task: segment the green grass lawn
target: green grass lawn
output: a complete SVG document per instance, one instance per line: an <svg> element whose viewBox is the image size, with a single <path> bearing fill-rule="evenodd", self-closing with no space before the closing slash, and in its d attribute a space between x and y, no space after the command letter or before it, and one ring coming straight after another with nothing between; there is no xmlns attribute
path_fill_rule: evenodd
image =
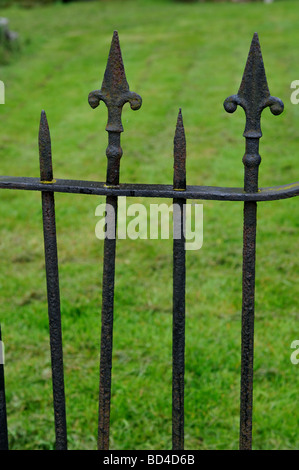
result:
<svg viewBox="0 0 299 470"><path fill-rule="evenodd" d="M285 112L277 118L265 109L262 120L260 187L296 182L299 178L299 106L292 105L290 83L299 79L299 33L295 2L283 1L270 4L181 4L168 1L127 1L67 4L29 9L9 8L0 13L10 19L10 29L20 32L21 51L13 54L9 65L1 66L0 78L6 85L6 104L1 106L0 153L0 175L39 176L37 137L41 109L46 109L52 136L54 177L104 181L106 176L107 112L103 104L95 111L88 106L87 94L101 85L113 30L118 29L130 89L143 97L142 109L133 113L126 104L123 115L121 182L172 184L172 145L178 109L182 108L187 140L187 184L243 186L244 116L242 109L229 116L223 109L223 100L238 90L253 33L259 32L270 92L285 102ZM239 436L240 330L241 321L242 203L204 202L204 243L200 251L187 251L185 449L237 449ZM171 449L172 274L172 242L163 240L118 240L117 247L111 424L111 449ZM41 214L40 193L0 190L1 221L0 318L6 355L6 386L10 448L15 449L52 449L55 444ZM299 297L299 201L295 199L258 204L254 411L253 443L255 449L298 449L297 413L298 367L290 362L291 342L298 339ZM103 243L95 237L95 207L105 199L78 195L56 194L56 200L69 449L96 449L97 430L101 292Z"/></svg>

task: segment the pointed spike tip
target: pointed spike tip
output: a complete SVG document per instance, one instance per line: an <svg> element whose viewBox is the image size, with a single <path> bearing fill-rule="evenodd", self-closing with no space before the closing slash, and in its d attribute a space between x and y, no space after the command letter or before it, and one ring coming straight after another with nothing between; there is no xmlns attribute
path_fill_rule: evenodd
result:
<svg viewBox="0 0 299 470"><path fill-rule="evenodd" d="M258 34L259 33L255 32L252 39L250 48L249 55L252 51L254 53L255 51L259 53L261 56L261 47Z"/></svg>
<svg viewBox="0 0 299 470"><path fill-rule="evenodd" d="M122 58L121 53L120 44L118 32L116 29L113 33L111 43L109 55L108 60L108 62L111 55L112 55L116 57L116 55L119 61L120 59L122 63Z"/></svg>
<svg viewBox="0 0 299 470"><path fill-rule="evenodd" d="M119 48L119 37L117 29L116 31L115 29L112 36L111 45L111 50L112 48L113 47L118 46Z"/></svg>
<svg viewBox="0 0 299 470"><path fill-rule="evenodd" d="M101 91L103 95L107 95L117 98L121 92L129 91L129 87L127 82L126 77L122 56L119 40L118 33L117 31L114 31L112 39L106 67L102 84Z"/></svg>
<svg viewBox="0 0 299 470"><path fill-rule="evenodd" d="M45 132L49 133L49 129L48 122L45 110L43 110L41 111L40 124L40 132Z"/></svg>
<svg viewBox="0 0 299 470"><path fill-rule="evenodd" d="M259 109L263 109L265 103L270 96L263 60L261 49L257 33L254 33L241 83L238 93L238 98L239 96L241 106L247 111L249 115L260 113Z"/></svg>
<svg viewBox="0 0 299 470"><path fill-rule="evenodd" d="M178 114L176 127L179 128L179 127L183 128L184 127L183 124L183 120L181 108L179 108L179 110Z"/></svg>
<svg viewBox="0 0 299 470"><path fill-rule="evenodd" d="M45 110L43 110L41 111L40 120L40 133L45 132L47 129L47 132L49 132L49 128L46 114Z"/></svg>
<svg viewBox="0 0 299 470"><path fill-rule="evenodd" d="M260 45L259 36L257 32L254 32L251 42L251 48L255 43L259 45Z"/></svg>
<svg viewBox="0 0 299 470"><path fill-rule="evenodd" d="M182 115L181 108L179 110L176 127L174 141L174 167L173 186L175 190L186 190L186 141L184 128Z"/></svg>
<svg viewBox="0 0 299 470"><path fill-rule="evenodd" d="M52 159L51 145L51 141L49 127L45 111L41 110L41 115L39 131L39 137L38 141L39 145L40 174L41 181L49 182L53 180Z"/></svg>

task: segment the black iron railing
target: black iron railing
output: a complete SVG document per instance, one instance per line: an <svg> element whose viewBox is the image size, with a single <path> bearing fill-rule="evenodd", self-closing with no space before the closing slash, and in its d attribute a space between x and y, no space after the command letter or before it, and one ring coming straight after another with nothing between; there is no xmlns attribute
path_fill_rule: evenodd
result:
<svg viewBox="0 0 299 470"><path fill-rule="evenodd" d="M245 137L246 148L243 160L245 169L244 188L233 188L198 186L186 186L186 143L181 109L179 112L174 141L174 174L173 185L137 184L120 184L119 179L120 160L122 155L120 136L123 129L121 119L123 105L128 101L133 110L138 110L142 103L141 97L130 91L125 74L117 32L114 32L106 69L101 89L90 93L88 99L91 107L96 108L102 100L108 108L108 146L106 152L108 162L106 183L53 179L50 135L46 115L42 111L39 134L40 178L0 177L0 188L41 191L42 203L51 355L56 441L56 449L67 449L67 440L62 343L54 196L55 192L75 193L106 196L106 204L111 206L117 214L118 196L171 198L178 209L174 216L174 231L177 235L173 243L173 336L172 437L174 450L184 449L184 402L185 328L185 251L183 207L188 199L235 201L244 201L242 334L241 363L240 444L240 449L252 449L252 410L253 380L255 267L257 202L289 198L299 195L299 182L284 186L265 188L258 188L258 171L261 160L259 153L259 140L262 136L260 124L261 112L268 106L273 114L278 115L283 111L283 103L270 95L267 82L258 36L254 34L240 88L237 94L226 99L224 105L226 112L233 113L239 104L244 110L246 117ZM110 236L106 236L104 243L104 262L103 271L101 348L99 398L98 449L109 449L111 382L116 231L116 216L112 222L107 219ZM7 449L8 445L3 365L0 368L0 448Z"/></svg>

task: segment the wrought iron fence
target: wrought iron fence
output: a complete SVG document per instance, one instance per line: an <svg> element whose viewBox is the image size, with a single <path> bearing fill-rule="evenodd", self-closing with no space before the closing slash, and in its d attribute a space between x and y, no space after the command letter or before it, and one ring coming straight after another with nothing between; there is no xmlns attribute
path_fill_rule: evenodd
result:
<svg viewBox="0 0 299 470"><path fill-rule="evenodd" d="M53 179L50 133L45 112L41 113L39 136L40 178L0 176L0 188L41 191L44 238L53 393L56 445L56 449L67 449L67 427L66 420L60 302L54 196L55 192L101 195L106 196L106 204L112 206L116 214L119 196L157 198L169 198L181 209L178 217L174 218L174 230L178 236L173 241L173 283L172 418L172 450L184 449L184 393L185 343L185 221L183 209L188 199L232 201L244 201L242 311L240 421L240 449L252 449L252 408L253 384L255 270L257 202L284 199L299 195L299 183L276 187L258 188L258 171L261 160L259 153L259 140L262 135L260 123L262 110L268 106L274 115L282 113L284 106L281 100L270 95L265 72L258 35L254 34L241 84L238 93L227 98L224 102L226 112L233 113L239 105L244 109L246 117L245 132L246 146L243 162L245 168L244 188L186 186L186 145L182 114L180 109L178 116L174 140L174 162L173 185L141 184L124 184L119 182L120 161L122 152L120 135L123 131L121 118L123 105L129 101L132 110L138 110L142 103L141 96L130 91L126 78L117 31L115 30L101 89L90 93L88 99L90 106L95 109L103 100L108 109L108 122L106 128L108 135L108 146L106 152L108 161L106 182ZM113 320L116 236L116 216L112 222L106 219L106 228L115 236L105 237L104 246L101 329L101 347L99 393L98 450L109 449ZM4 366L0 364L0 449L8 449L7 421L4 382Z"/></svg>

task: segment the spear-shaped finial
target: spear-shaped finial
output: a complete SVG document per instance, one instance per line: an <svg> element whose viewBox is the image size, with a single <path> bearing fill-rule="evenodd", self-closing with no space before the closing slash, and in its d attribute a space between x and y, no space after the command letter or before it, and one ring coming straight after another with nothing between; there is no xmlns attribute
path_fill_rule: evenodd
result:
<svg viewBox="0 0 299 470"><path fill-rule="evenodd" d="M258 34L256 32L253 37L241 84L237 95L233 95L226 99L224 103L225 110L230 113L233 113L239 104L244 109L246 116L246 125L244 135L245 137L260 138L262 134L260 126L260 120L263 109L269 106L272 114L277 115L282 114L284 107L283 103L279 98L273 97L270 94L267 82Z"/></svg>
<svg viewBox="0 0 299 470"><path fill-rule="evenodd" d="M186 190L186 143L184 127L181 109L180 108L178 115L175 133L174 140L174 167L173 188L176 190Z"/></svg>
<svg viewBox="0 0 299 470"><path fill-rule="evenodd" d="M51 150L51 144L50 133L47 119L46 114L44 110L42 110L41 114L39 132L39 147L40 169L40 178L42 182L48 183L53 181L52 157Z"/></svg>
<svg viewBox="0 0 299 470"><path fill-rule="evenodd" d="M141 107L142 101L141 97L137 94L129 90L129 86L126 78L117 31L114 31L106 68L101 89L94 91L89 94L88 100L91 107L95 108L99 105L101 100L105 103L108 109L108 120L106 128L109 134L109 144L106 153L108 158L107 181L107 185L119 185L119 164L122 154L122 150L120 146L120 133L123 132L121 117L123 105L127 102L129 102L132 110L137 110Z"/></svg>
<svg viewBox="0 0 299 470"><path fill-rule="evenodd" d="M258 169L261 159L258 150L259 146L258 142L262 135L260 122L262 110L269 106L272 114L277 115L282 114L284 107L283 102L278 98L271 96L269 91L264 66L258 35L256 32L253 37L247 61L242 80L238 93L227 98L224 103L224 107L227 112L233 113L239 104L244 110L246 115L246 124L244 134L246 138L246 152L243 159L245 167L245 190L253 192L258 190Z"/></svg>

